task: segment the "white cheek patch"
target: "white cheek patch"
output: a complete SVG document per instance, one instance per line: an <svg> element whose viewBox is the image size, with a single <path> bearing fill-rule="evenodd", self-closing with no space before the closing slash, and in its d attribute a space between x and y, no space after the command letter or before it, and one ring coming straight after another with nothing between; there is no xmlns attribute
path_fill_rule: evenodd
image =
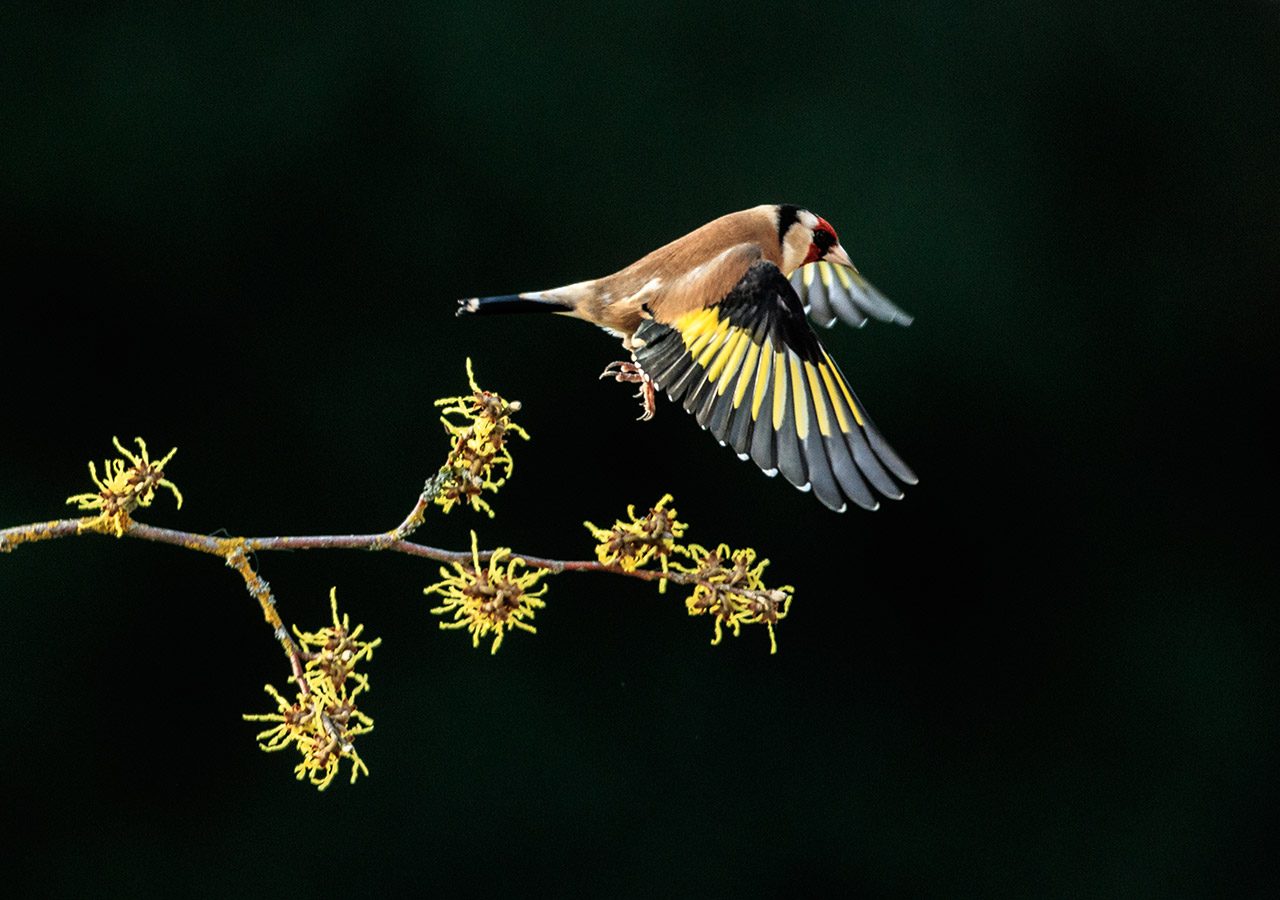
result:
<svg viewBox="0 0 1280 900"><path fill-rule="evenodd" d="M819 221L817 216L806 210L799 210L797 216L797 220L805 227L811 230L817 226Z"/></svg>
<svg viewBox="0 0 1280 900"><path fill-rule="evenodd" d="M805 228L793 227L788 231L783 248L782 257L782 267L784 274L789 275L802 264L808 254L811 241L811 232Z"/></svg>

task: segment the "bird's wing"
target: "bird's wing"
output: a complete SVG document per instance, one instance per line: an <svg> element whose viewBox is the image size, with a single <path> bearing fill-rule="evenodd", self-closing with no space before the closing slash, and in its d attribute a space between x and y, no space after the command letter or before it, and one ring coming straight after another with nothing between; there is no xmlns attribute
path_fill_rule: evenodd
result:
<svg viewBox="0 0 1280 900"><path fill-rule="evenodd" d="M824 261L820 261L800 267L791 275L791 283L812 320L829 329L838 319L857 328L863 326L869 318L910 326L913 318L893 304L856 270Z"/></svg>
<svg viewBox="0 0 1280 900"><path fill-rule="evenodd" d="M769 475L780 472L795 486L813 492L829 509L844 510L847 499L870 510L879 505L868 484L890 499L903 496L897 480L914 485L917 478L883 439L833 360L822 347L807 320L795 290L774 263L762 260L752 263L738 282L718 303L668 316L657 310L635 331L633 356L654 382L695 416L699 424L744 459L751 458Z"/></svg>
<svg viewBox="0 0 1280 900"><path fill-rule="evenodd" d="M758 243L748 241L733 244L711 257L664 261L664 269L684 272L680 277L664 281L657 279L652 295L645 296L643 287L634 297L643 299L644 305L659 321L671 321L685 313L705 308L721 302L740 282L752 265L763 258L763 252ZM647 277L646 273L639 276L637 280Z"/></svg>

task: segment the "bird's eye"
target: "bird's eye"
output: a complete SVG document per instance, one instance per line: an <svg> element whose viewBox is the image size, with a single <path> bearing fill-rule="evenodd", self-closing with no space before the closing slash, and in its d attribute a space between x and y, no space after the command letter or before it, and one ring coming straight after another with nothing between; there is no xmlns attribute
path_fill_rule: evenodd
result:
<svg viewBox="0 0 1280 900"><path fill-rule="evenodd" d="M813 234L812 242L821 252L825 253L835 242L834 234L824 229L816 229Z"/></svg>

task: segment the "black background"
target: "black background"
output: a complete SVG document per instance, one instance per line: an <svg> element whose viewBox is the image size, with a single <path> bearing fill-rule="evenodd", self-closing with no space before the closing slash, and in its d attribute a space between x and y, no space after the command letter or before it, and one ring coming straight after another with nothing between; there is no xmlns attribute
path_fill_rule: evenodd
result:
<svg viewBox="0 0 1280 900"><path fill-rule="evenodd" d="M532 8L477 2L263 10L254 4L150 10L123 4L0 11L0 224L5 261L0 525L59 517L114 434L181 448L169 469L187 497L181 512L163 497L143 520L208 533L347 533L394 526L446 451L431 399L461 391L469 354L483 383L523 401L531 433L493 521L465 512L431 517L420 539L457 548L469 539L565 559L590 556L583 518L604 521L671 491L695 541L755 546L798 594L774 658L758 628L709 648L710 626L643 583L587 574L556 577L536 635L514 634L495 657L438 628L421 593L436 567L403 557L348 553L263 555L286 622L322 625L328 587L384 644L371 667L369 779L320 794L291 780L291 758L259 754L240 713L268 708L261 684L284 681L284 660L236 577L214 561L171 548L95 537L24 547L1 559L7 734L0 746L12 882L63 895L180 892L309 895L393 889L774 894L836 885L874 895L1262 893L1263 835L1276 824L1275 606L1272 445L1265 442L1280 260L1280 8L1270 3L897 3L878 8L763 4ZM838 516L718 447L673 405L642 425L626 389L594 378L620 351L602 332L562 319L455 320L455 297L549 287L607 273L715 216L762 202L799 202L832 221L860 269L917 319L910 329L876 323L823 336L889 439L922 477L904 502Z"/></svg>

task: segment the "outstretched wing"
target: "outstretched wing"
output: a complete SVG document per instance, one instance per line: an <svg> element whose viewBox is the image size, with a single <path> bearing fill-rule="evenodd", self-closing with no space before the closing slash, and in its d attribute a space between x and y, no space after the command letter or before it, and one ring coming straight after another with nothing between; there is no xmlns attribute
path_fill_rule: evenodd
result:
<svg viewBox="0 0 1280 900"><path fill-rule="evenodd" d="M864 278L857 270L823 261L800 267L791 275L791 282L805 309L814 321L829 329L838 319L856 327L864 326L868 317L909 326L914 319L891 302Z"/></svg>
<svg viewBox="0 0 1280 900"><path fill-rule="evenodd" d="M633 357L662 389L694 415L700 425L744 459L751 458L770 476L778 472L802 490L810 490L829 508L843 512L847 499L869 510L879 505L868 484L888 498L903 496L897 480L914 485L918 479L879 434L838 368L811 330L796 292L775 264L763 260L753 263L729 293L716 304L662 318L661 311L644 321L633 336Z"/></svg>

